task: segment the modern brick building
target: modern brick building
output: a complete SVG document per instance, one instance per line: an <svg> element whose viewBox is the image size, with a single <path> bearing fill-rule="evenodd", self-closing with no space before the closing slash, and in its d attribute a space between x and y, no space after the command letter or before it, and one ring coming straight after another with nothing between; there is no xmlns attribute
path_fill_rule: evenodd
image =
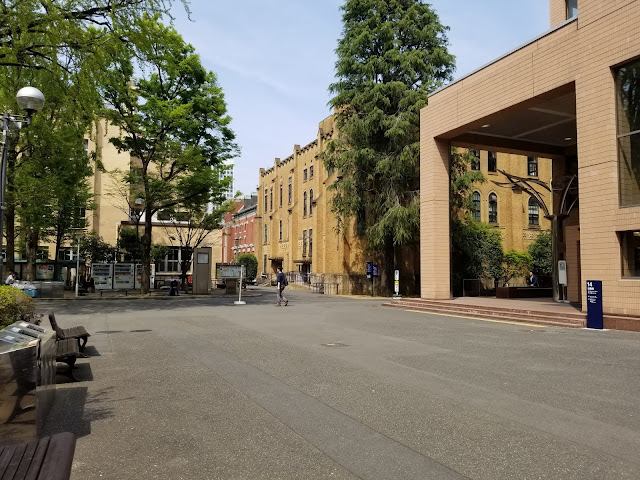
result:
<svg viewBox="0 0 640 480"><path fill-rule="evenodd" d="M454 82L432 95L421 113L421 292L422 298L445 299L450 297L449 172L449 151L454 146L549 158L553 160L554 214L567 213L562 188L577 185L578 202L561 226L562 253L567 262L569 298L586 306L586 280L602 280L605 313L640 315L640 91L640 37L635 33L640 19L640 1L550 0L551 30L469 75Z"/></svg>
<svg viewBox="0 0 640 480"><path fill-rule="evenodd" d="M246 253L256 254L255 245L255 220L257 208L257 196L254 195L250 197L236 202L236 207L233 212L225 214L224 225L222 235L222 263L231 263L240 255Z"/></svg>

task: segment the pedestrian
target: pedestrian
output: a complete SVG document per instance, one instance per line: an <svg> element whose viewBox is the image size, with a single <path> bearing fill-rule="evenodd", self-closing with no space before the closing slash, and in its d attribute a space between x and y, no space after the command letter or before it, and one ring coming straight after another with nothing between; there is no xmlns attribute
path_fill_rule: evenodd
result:
<svg viewBox="0 0 640 480"><path fill-rule="evenodd" d="M528 281L530 287L538 287L538 281L537 276L534 275L530 270L529 275L527 282Z"/></svg>
<svg viewBox="0 0 640 480"><path fill-rule="evenodd" d="M280 307L284 300L284 306L288 306L288 301L286 297L284 297L282 293L284 289L288 284L287 279L285 275L282 271L282 267L278 267L277 270L278 271L276 280L277 286L277 302L276 306Z"/></svg>
<svg viewBox="0 0 640 480"><path fill-rule="evenodd" d="M13 271L9 270L8 275L5 281L5 285L9 285L13 284L15 280L15 276Z"/></svg>

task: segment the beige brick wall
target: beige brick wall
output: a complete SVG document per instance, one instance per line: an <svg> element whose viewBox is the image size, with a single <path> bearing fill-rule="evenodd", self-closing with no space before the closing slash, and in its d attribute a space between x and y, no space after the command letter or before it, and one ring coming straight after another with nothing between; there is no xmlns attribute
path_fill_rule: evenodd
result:
<svg viewBox="0 0 640 480"><path fill-rule="evenodd" d="M640 228L640 207L620 208L618 200L618 161L616 143L614 67L640 56L640 36L634 34L640 21L640 1L621 1L580 0L578 19L524 47L515 53L433 95L421 116L421 152L423 205L447 198L442 190L448 179L441 152L434 148L435 138L444 143L466 131L473 130L501 112L516 108L524 108L535 97L559 89L575 88L576 98L580 201L580 238L582 303L585 308L584 281L589 280L603 280L605 312L640 315L640 279L622 279L619 241L615 232ZM448 256L447 243L428 241L421 246L424 268L427 257L434 261L423 269L423 297L446 289L433 284L448 279L448 263L437 259ZM428 207L422 210L423 233L428 238L431 223L437 228L448 228L444 217ZM556 3L552 2L552 23L559 10Z"/></svg>

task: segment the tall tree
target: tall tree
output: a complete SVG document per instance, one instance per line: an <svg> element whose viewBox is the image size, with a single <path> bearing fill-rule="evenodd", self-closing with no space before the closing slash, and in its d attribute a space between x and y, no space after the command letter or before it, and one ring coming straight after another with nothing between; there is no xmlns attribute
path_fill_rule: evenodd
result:
<svg viewBox="0 0 640 480"><path fill-rule="evenodd" d="M140 34L134 40L135 50L126 57L126 52L111 66L103 93L109 104L104 116L120 130L120 136L109 139L120 152L128 152L132 159L132 169L122 176L131 189L131 195L141 199L144 230L142 239L143 291L148 292L153 215L162 210L171 209L185 202L204 205L210 201L213 192L219 183L217 168L225 160L234 156L237 148L233 142L234 135L228 126L231 120L227 113L224 96L214 74L203 67L193 47L187 44L173 28L160 24L156 17L144 16L138 20ZM133 83L136 63L141 76Z"/></svg>
<svg viewBox="0 0 640 480"><path fill-rule="evenodd" d="M336 50L337 55L336 70L337 81L329 87L335 95L329 103L336 111L335 121L339 135L329 143L324 157L326 168L339 171L338 179L329 187L333 190L332 209L338 219L338 227L344 227L350 218L358 218L360 223L364 222L366 242L369 250L384 257L382 273L382 289L391 292L396 247L417 240L419 226L419 112L427 103L428 95L452 77L454 58L447 50L447 30L429 5L420 0L346 0L342 8L344 28Z"/></svg>

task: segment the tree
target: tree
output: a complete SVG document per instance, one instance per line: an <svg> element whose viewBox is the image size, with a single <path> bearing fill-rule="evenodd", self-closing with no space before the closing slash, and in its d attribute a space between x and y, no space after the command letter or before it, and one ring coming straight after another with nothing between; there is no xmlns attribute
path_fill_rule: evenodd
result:
<svg viewBox="0 0 640 480"><path fill-rule="evenodd" d="M528 252L531 257L531 269L538 278L541 284L546 280L548 281L551 278L553 269L552 254L552 242L551 233L548 231L541 231L534 241L528 247Z"/></svg>
<svg viewBox="0 0 640 480"><path fill-rule="evenodd" d="M452 266L452 286L454 295L461 295L463 288L463 279L501 278L503 274L502 264L503 260L502 239L499 231L487 224L474 221L467 215L464 219L456 218L452 219L451 228L452 250L451 254Z"/></svg>
<svg viewBox="0 0 640 480"><path fill-rule="evenodd" d="M80 242L81 256L92 263L111 262L115 260L115 247L107 243L93 231L83 237Z"/></svg>
<svg viewBox="0 0 640 480"><path fill-rule="evenodd" d="M419 220L419 112L427 103L428 95L452 77L454 57L447 52L446 27L442 26L433 10L421 0L347 0L343 6L343 33L337 47L336 80L329 88L334 95L329 103L336 110L335 119L338 137L330 141L323 156L327 169L338 171L337 179L330 187L333 192L331 207L338 220L338 228L343 230L351 218L359 219L369 251L385 257L382 272L382 288L389 293L392 288L395 251L397 246L410 244L418 239Z"/></svg>
<svg viewBox="0 0 640 480"><path fill-rule="evenodd" d="M514 250L509 250L503 254L503 285L507 286L509 281L514 277L526 277L530 267L531 261L531 257L528 253L518 252Z"/></svg>
<svg viewBox="0 0 640 480"><path fill-rule="evenodd" d="M246 254L241 254L238 258L238 263L245 266L246 272L246 276L245 280L250 281L256 278L258 266L258 262L256 258L253 254L249 253L244 253Z"/></svg>
<svg viewBox="0 0 640 480"><path fill-rule="evenodd" d="M128 152L132 159L131 171L123 173L123 181L130 186L132 198L140 198L142 202L141 216L144 222L144 232L142 238L142 283L144 293L148 291L151 258L152 218L157 212L174 208L186 202L202 205L208 203L218 183L216 167L235 154L237 148L233 142L234 136L228 126L231 120L227 113L223 94L214 74L204 69L192 46L187 44L173 28L162 25L155 17L144 16L137 21L140 33L134 40L135 52L120 55L109 70L109 80L102 91L110 107L104 112L107 119L120 130L120 136L109 139L120 152ZM137 60L142 76L133 84L134 64Z"/></svg>
<svg viewBox="0 0 640 480"><path fill-rule="evenodd" d="M487 180L480 171L475 171L470 169L470 165L475 159L472 153L468 149L461 153L457 148L453 147L451 152L450 165L450 183L452 218L459 218L469 214L473 207L472 198L474 185L483 183Z"/></svg>

